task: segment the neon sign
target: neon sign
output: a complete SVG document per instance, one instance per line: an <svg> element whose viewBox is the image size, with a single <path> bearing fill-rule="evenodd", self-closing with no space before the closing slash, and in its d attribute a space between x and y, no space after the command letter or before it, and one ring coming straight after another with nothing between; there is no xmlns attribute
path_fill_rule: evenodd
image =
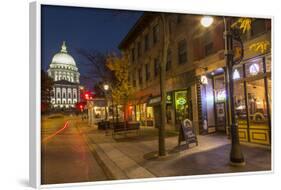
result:
<svg viewBox="0 0 281 190"><path fill-rule="evenodd" d="M177 99L176 103L177 101L177 104L182 105L186 104L186 99L182 97L178 98L180 99Z"/></svg>

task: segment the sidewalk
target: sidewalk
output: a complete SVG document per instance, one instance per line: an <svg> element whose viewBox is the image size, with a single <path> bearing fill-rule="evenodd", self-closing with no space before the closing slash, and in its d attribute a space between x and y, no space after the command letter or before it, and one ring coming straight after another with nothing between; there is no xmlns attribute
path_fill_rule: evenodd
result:
<svg viewBox="0 0 281 190"><path fill-rule="evenodd" d="M163 158L159 158L155 157L158 149L158 136L149 136L150 133L155 134L154 128L141 128L140 135L130 134L126 137L119 136L118 138L113 139L110 132L107 136L104 131L97 130L97 127L88 127L86 123L77 122L77 126L88 142L93 154L111 179L132 179L158 177L181 176L192 175L211 174L256 171L265 171L271 169L271 150L268 148L264 148L257 146L243 144L242 149L246 162L245 167L233 167L229 165L230 142L225 135L215 135L198 136L199 145L187 149L183 142L181 146L177 147L177 135L169 135L166 139L166 144L167 156Z"/></svg>

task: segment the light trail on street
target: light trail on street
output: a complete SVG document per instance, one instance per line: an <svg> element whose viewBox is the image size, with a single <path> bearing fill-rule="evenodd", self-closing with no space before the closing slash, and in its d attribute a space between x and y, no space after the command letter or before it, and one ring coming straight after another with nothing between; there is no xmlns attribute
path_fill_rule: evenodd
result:
<svg viewBox="0 0 281 190"><path fill-rule="evenodd" d="M54 137L58 134L60 133L68 127L69 127L69 121L66 121L63 127L55 132L53 134L46 137L42 140L42 143L46 143L46 142Z"/></svg>

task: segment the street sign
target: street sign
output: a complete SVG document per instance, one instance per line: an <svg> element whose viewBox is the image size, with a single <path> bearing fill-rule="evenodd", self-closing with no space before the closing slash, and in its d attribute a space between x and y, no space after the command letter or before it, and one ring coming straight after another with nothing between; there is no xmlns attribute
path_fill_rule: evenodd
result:
<svg viewBox="0 0 281 190"><path fill-rule="evenodd" d="M182 141L186 141L187 146L189 149L189 144L194 143L195 143L197 147L198 146L198 142L197 137L195 133L195 131L191 121L189 119L185 119L182 123L180 129L178 141L178 144L179 146Z"/></svg>

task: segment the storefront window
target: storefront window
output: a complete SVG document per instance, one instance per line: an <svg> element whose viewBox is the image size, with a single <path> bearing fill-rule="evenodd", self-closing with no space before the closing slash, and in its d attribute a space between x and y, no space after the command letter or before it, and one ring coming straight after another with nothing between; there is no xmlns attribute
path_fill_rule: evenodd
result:
<svg viewBox="0 0 281 190"><path fill-rule="evenodd" d="M226 95L225 80L224 75L219 75L214 77L214 84L215 100L215 104L216 126L216 130L219 131L225 131L226 129L226 102L225 104L226 99Z"/></svg>
<svg viewBox="0 0 281 190"><path fill-rule="evenodd" d="M264 79L261 79L253 81L247 82L248 103L249 123L250 128L268 128L268 114L266 102L265 91Z"/></svg>
<svg viewBox="0 0 281 190"><path fill-rule="evenodd" d="M242 82L235 82L234 85L234 98L235 112L237 120L239 127L243 128L247 128L247 113L245 101L244 87L244 83Z"/></svg>
<svg viewBox="0 0 281 190"><path fill-rule="evenodd" d="M140 121L140 106L138 105L136 105L136 121Z"/></svg>
<svg viewBox="0 0 281 190"><path fill-rule="evenodd" d="M203 128L204 130L208 130L208 132L213 132L215 131L214 126L215 128L215 124L214 101L214 96L213 81L211 78L207 78L207 84L201 86L201 90L202 106L202 116L204 125ZM212 127L213 127L213 129L209 128Z"/></svg>
<svg viewBox="0 0 281 190"><path fill-rule="evenodd" d="M221 75L214 78L214 84L215 98L216 102L224 102L226 98L226 93L225 86L224 75Z"/></svg>
<svg viewBox="0 0 281 190"><path fill-rule="evenodd" d="M267 78L268 89L267 93L268 97L269 107L271 109L272 105L271 106L272 98L272 92L271 94L272 89L272 85L271 76ZM271 111L270 109L269 113L271 113Z"/></svg>
<svg viewBox="0 0 281 190"><path fill-rule="evenodd" d="M182 121L187 118L191 118L191 108L189 104L190 104L188 100L188 91L186 90L182 91L179 91L175 92L175 99L176 117L176 123L178 123L178 124Z"/></svg>
<svg viewBox="0 0 281 190"><path fill-rule="evenodd" d="M264 72L263 66L262 59L255 59L257 60L250 61L250 62L246 64L246 77L255 76L259 74Z"/></svg>

